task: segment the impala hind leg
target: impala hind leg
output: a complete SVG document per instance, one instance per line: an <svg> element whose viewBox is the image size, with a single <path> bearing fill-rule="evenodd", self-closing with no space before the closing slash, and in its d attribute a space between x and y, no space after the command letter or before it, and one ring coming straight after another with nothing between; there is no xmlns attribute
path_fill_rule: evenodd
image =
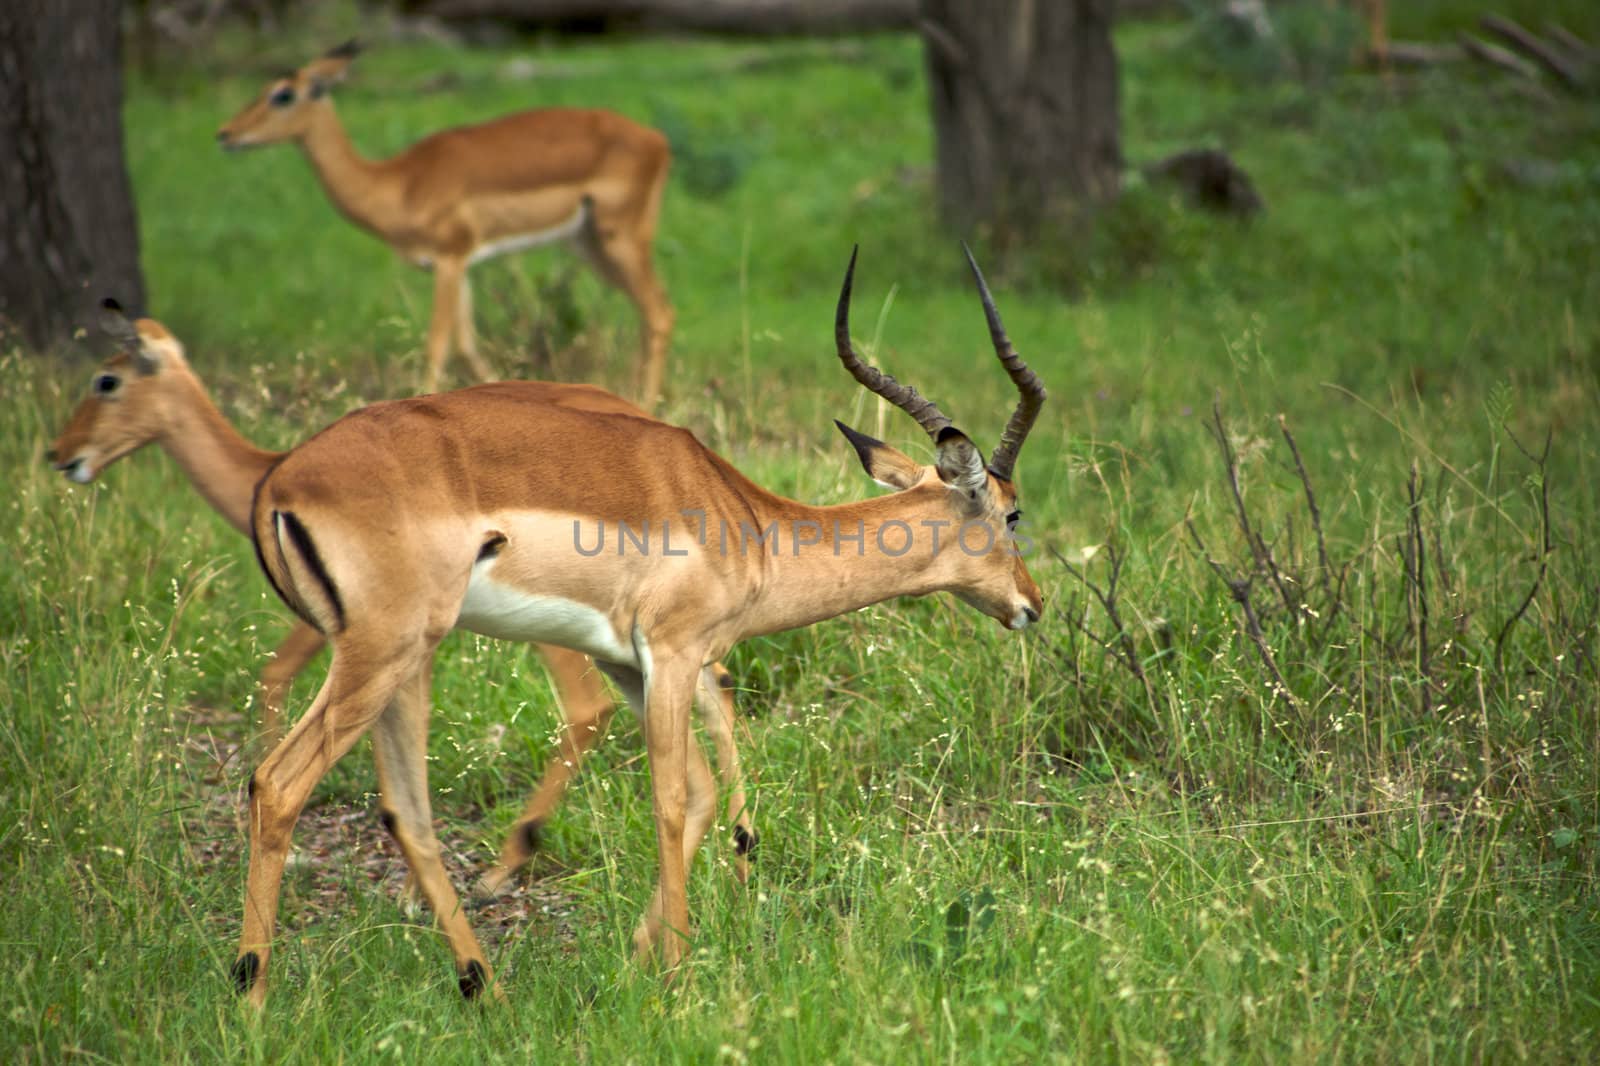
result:
<svg viewBox="0 0 1600 1066"><path fill-rule="evenodd" d="M623 225L597 218L591 227L577 242L586 259L606 282L624 292L635 306L641 320L641 354L634 385L638 402L647 410L652 410L660 400L666 355L675 322L675 313L655 273L651 258L650 239Z"/></svg>
<svg viewBox="0 0 1600 1066"><path fill-rule="evenodd" d="M491 987L497 999L504 995L493 983L492 972L442 862L439 844L433 828L426 766L431 658L401 688L373 728L373 748L380 784L382 822L403 853L413 879L446 936L454 958L459 988L464 998L475 998Z"/></svg>
<svg viewBox="0 0 1600 1066"><path fill-rule="evenodd" d="M475 901L487 901L502 893L516 870L527 863L539 846L541 831L549 816L561 800L584 755L604 736L615 708L598 671L588 657L567 649L539 644L538 649L553 677L564 717L557 756L548 763L539 784L503 844L498 863L481 877L471 893Z"/></svg>
<svg viewBox="0 0 1600 1066"><path fill-rule="evenodd" d="M414 673L423 656L393 657L376 664L369 658L360 669L347 669L337 654L327 677L310 710L264 760L251 779L249 804L250 854L241 940L232 973L236 987L256 1008L264 1007L271 947L275 927L283 871L295 823L314 786L380 716L401 684Z"/></svg>

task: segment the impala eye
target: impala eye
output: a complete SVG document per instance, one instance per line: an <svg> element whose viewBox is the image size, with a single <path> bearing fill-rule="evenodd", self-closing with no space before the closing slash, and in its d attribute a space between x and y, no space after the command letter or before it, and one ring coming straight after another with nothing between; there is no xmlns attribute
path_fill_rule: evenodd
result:
<svg viewBox="0 0 1600 1066"><path fill-rule="evenodd" d="M274 91L269 97L268 103L275 107L286 107L295 101L295 89L291 86L284 86Z"/></svg>
<svg viewBox="0 0 1600 1066"><path fill-rule="evenodd" d="M107 396L116 391L120 385L122 379L112 374L106 373L97 376L93 381L92 386L93 393L98 396Z"/></svg>

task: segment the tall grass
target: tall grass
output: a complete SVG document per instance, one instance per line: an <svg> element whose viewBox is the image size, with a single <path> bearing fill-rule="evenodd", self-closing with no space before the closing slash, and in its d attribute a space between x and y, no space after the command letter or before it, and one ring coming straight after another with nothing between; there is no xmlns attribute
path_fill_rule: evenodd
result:
<svg viewBox="0 0 1600 1066"><path fill-rule="evenodd" d="M725 829L714 833L690 877L695 957L672 987L626 961L628 933L653 883L654 845L642 744L624 719L586 765L516 895L477 917L510 1005L462 1005L438 933L399 904L400 863L375 825L370 758L359 748L320 787L296 837L267 1016L251 1020L226 984L242 899L246 834L239 817L252 677L287 622L244 545L157 454L133 456L88 488L67 487L42 456L84 384L83 366L7 352L0 448L10 487L0 537L0 921L0 1044L12 1060L457 1061L1580 1061L1592 1057L1600 1010L1596 502L1600 383L1600 139L1591 100L1528 97L1473 72L1262 83L1191 62L1188 24L1122 32L1127 152L1136 162L1197 141L1225 144L1257 177L1270 211L1246 229L1189 213L1166 188L1137 182L1091 238L1041 266L1076 278L1071 300L1020 261L992 270L1007 328L1053 394L1018 467L1047 621L1019 640L945 598L883 605L806 630L748 642L733 654L760 845L750 886L734 884ZM827 421L836 416L927 454L905 419L885 418L830 363L831 304L850 244L861 243L857 329L882 362L990 444L1011 406L953 242L933 230L929 135L914 41L755 44L644 42L475 49L388 42L364 58L338 103L357 143L377 155L441 125L545 102L608 105L672 129L679 168L664 210L659 264L680 314L667 412L773 489L825 503L874 492ZM214 52L133 72L126 117L152 303L247 436L284 448L355 405L408 390L418 370L428 282L337 218L287 149L221 158L209 134L267 75L353 27L343 9L282 42L223 38ZM448 860L461 882L489 860L556 739L550 688L524 650L458 634L439 656L431 772ZM480 270L480 324L497 367L625 384L634 342L632 308L550 252ZM1466 23L1434 3L1412 32Z"/></svg>

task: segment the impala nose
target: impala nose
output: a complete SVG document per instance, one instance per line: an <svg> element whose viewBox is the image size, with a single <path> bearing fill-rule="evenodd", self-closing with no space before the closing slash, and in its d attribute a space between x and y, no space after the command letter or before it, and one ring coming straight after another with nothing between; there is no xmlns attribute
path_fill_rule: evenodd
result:
<svg viewBox="0 0 1600 1066"><path fill-rule="evenodd" d="M1002 624L1007 628L1014 631L1019 631L1038 621L1040 616L1039 611L1029 604L1023 604L1013 614L1009 620L1002 620Z"/></svg>

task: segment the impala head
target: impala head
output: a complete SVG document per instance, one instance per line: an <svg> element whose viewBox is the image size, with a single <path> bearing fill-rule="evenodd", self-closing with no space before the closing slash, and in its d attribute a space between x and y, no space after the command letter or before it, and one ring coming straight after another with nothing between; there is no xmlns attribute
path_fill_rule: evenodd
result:
<svg viewBox="0 0 1600 1066"><path fill-rule="evenodd" d="M860 384L910 415L928 432L938 450L936 463L925 466L889 445L836 423L854 447L868 475L889 488L931 495L933 506L949 515L949 540L968 536L942 557L954 560L957 570L946 589L1010 629L1021 629L1041 617L1042 597L1011 537L1021 515L1013 474L1019 452L1046 396L1045 389L1011 346L980 270L967 250L997 356L1020 393L1020 399L987 465L973 442L952 424L932 401L859 359L850 342L848 314L856 255L853 251L836 310L836 344L841 362ZM980 544L989 550L973 551Z"/></svg>
<svg viewBox="0 0 1600 1066"><path fill-rule="evenodd" d="M352 40L333 49L297 70L270 81L260 96L239 112L219 129L217 139L223 147L230 150L296 140L305 134L318 108L325 106L333 86L343 80L349 65L359 52L359 46Z"/></svg>
<svg viewBox="0 0 1600 1066"><path fill-rule="evenodd" d="M47 459L71 481L88 484L113 462L159 437L165 425L163 372L185 362L181 343L159 323L149 318L129 319L114 300L104 301L100 323L103 330L119 342L119 351L103 363L91 378L89 391L47 453Z"/></svg>

